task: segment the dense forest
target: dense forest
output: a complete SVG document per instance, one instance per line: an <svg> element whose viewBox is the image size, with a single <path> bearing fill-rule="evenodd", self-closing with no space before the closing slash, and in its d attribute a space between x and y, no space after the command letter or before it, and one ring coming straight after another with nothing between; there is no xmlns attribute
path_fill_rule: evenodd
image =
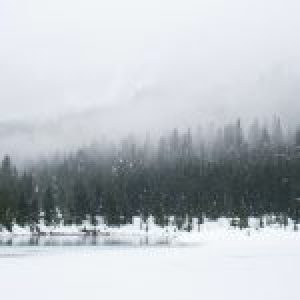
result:
<svg viewBox="0 0 300 300"><path fill-rule="evenodd" d="M240 226L246 227L249 216L275 215L284 224L289 216L297 224L299 220L300 194L300 130L288 131L284 129L279 118L275 117L269 126L256 120L248 126L243 126L240 120L218 127L212 124L207 129L181 130L175 129L156 139L151 139L149 135L142 141L130 136L117 143L103 141L84 147L73 153L58 154L50 159L39 160L22 168L15 167L8 154L3 158L0 170L0 223L9 229L14 222L23 225L35 225L38 221L42 211L46 222L50 225L58 222L59 210L66 224L75 223L79 224L88 217L94 224L97 216L103 216L108 225L118 225L131 222L133 216L140 216L145 219L152 214L158 224L163 225L168 221L167 216L174 216L178 227L182 226L184 219L195 217L202 221L204 216L213 219L221 216L240 219Z"/></svg>

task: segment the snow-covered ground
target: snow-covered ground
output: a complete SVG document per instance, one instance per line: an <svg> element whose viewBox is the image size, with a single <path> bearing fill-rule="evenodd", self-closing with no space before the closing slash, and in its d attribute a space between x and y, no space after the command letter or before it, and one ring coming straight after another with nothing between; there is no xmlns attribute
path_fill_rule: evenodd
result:
<svg viewBox="0 0 300 300"><path fill-rule="evenodd" d="M84 221L81 225L64 225L63 222L61 224L49 226L45 226L43 219L37 225L38 231L41 235L50 236L82 236L88 233L96 232L99 235L122 236L126 236L169 237L173 238L181 234L172 223L170 225L163 228L155 224L153 217L149 217L146 222L142 222L139 217L134 217L131 224L124 225L117 227L109 227L101 222L95 226L91 224L88 220ZM217 236L223 238L223 237L228 238L228 233L236 235L237 232L239 236L242 231L242 236L245 234L250 235L253 233L261 232L265 233L294 232L295 228L298 230L299 225L295 225L293 221L289 218L285 227L276 222L275 216L264 216L261 221L264 228L261 228L259 218L248 218L248 228L241 230L232 226L232 219L224 218L220 218L216 220L210 220L205 218L203 223L198 225L196 219L193 219L192 226L192 233L201 232L201 235L210 235L214 238ZM0 240L5 237L28 236L36 235L38 232L32 233L29 226L22 227L14 223L10 232L5 227L0 225Z"/></svg>
<svg viewBox="0 0 300 300"><path fill-rule="evenodd" d="M256 300L265 299L280 300L284 299L299 300L299 292L298 288L300 264L300 233L275 229L266 229L262 232L250 231L227 230L219 228L212 229L213 226L200 233L181 233L177 238L177 242L170 246L142 247L126 247L122 246L94 247L87 246L81 247L0 247L0 299L28 299L32 300L39 299L131 299L205 299Z"/></svg>

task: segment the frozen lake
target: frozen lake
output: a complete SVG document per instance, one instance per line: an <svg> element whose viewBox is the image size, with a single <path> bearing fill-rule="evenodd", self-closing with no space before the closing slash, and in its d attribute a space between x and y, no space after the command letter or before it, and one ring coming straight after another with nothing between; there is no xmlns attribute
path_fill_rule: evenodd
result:
<svg viewBox="0 0 300 300"><path fill-rule="evenodd" d="M81 248L68 245L54 247L47 245L0 246L0 293L1 299L91 299L179 299L241 299L245 300L276 299L299 299L298 285L299 279L298 275L300 268L300 245L299 238L290 237L282 240L277 238L258 239L202 241L198 246L182 247L171 247L164 245L153 247L138 246L115 244L102 247L106 243L97 245L81 244Z"/></svg>
<svg viewBox="0 0 300 300"><path fill-rule="evenodd" d="M11 247L9 248L18 247L69 247L82 246L80 247L101 246L126 247L135 247L158 246L171 246L172 242L172 239L167 237L135 236L110 236L108 237L102 236L40 236L9 236L0 238L0 247Z"/></svg>

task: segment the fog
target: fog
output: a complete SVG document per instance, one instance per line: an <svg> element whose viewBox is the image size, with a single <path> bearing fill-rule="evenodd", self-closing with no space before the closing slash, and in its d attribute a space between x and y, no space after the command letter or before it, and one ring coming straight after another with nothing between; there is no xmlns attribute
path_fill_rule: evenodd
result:
<svg viewBox="0 0 300 300"><path fill-rule="evenodd" d="M121 136L130 132L138 134L149 132L155 134L173 127L193 127L200 123L210 121L224 122L240 117L246 121L254 117L269 118L275 114L280 116L288 126L296 126L300 106L299 96L300 62L300 36L299 1L285 0L243 1L237 0L167 1L115 0L106 1L88 0L84 1L58 0L47 1L35 0L0 0L0 153L6 152L26 156L36 152L43 153L87 143L102 136Z"/></svg>

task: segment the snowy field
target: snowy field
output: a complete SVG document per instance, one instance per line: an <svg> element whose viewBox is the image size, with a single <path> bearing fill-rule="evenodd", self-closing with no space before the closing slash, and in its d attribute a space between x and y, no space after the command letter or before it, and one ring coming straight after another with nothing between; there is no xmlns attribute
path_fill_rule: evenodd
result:
<svg viewBox="0 0 300 300"><path fill-rule="evenodd" d="M235 231L218 231L202 233L183 234L172 245L140 246L136 245L102 246L83 246L77 247L67 246L63 247L35 246L0 246L0 299L18 300L23 299L76 299L204 299L257 300L276 299L299 300L300 234L271 229L262 233Z"/></svg>

